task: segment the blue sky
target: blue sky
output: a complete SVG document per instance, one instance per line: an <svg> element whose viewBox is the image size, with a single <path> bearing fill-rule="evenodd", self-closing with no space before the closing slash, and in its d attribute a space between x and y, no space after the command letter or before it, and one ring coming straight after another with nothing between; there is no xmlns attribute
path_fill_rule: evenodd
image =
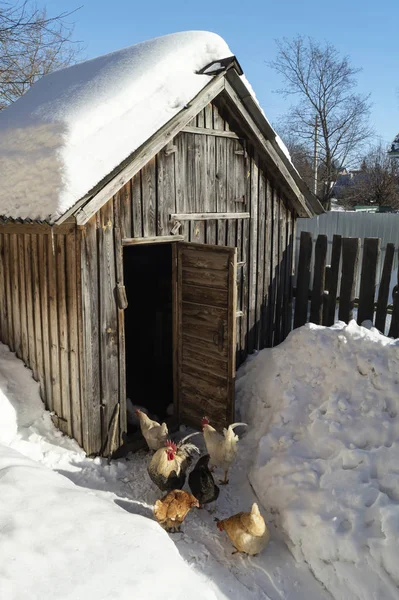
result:
<svg viewBox="0 0 399 600"><path fill-rule="evenodd" d="M281 86L281 79L265 64L276 55L275 38L292 37L298 34L310 36L321 41L328 40L343 54L349 56L354 66L364 68L358 76L358 91L371 94L372 106L371 121L377 135L384 142L390 142L399 130L399 2L395 0L368 3L358 0L327 2L311 0L272 0L230 1L151 0L138 2L133 0L86 0L79 11L72 17L75 22L75 36L85 44L85 57L90 58L157 36L184 30L195 29L214 31L224 38L240 62L269 120L273 122L285 111L288 102L274 92ZM38 5L46 5L51 15L80 5L79 0L41 0Z"/></svg>

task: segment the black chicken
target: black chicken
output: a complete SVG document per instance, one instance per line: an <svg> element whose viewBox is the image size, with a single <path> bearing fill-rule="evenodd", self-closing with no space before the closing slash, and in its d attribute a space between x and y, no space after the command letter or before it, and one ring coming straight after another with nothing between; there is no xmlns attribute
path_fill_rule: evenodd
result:
<svg viewBox="0 0 399 600"><path fill-rule="evenodd" d="M219 488L215 483L212 474L209 469L208 465L210 458L209 454L206 454L199 459L191 473L189 474L188 481L191 492L196 497L199 502L201 507L206 504L216 501L219 495Z"/></svg>

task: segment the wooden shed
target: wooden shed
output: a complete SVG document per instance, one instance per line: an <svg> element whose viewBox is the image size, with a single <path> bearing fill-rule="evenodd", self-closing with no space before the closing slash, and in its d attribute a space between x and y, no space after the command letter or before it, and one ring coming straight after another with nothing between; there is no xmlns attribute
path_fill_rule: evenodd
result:
<svg viewBox="0 0 399 600"><path fill-rule="evenodd" d="M196 76L204 79L200 91L110 173L53 222L29 218L2 217L0 227L0 338L32 370L34 379L40 383L41 396L59 428L78 442L90 454L110 455L129 439L126 397L163 419L172 403L174 422L198 426L204 413L220 428L233 419L235 369L255 350L280 343L291 329L293 255L296 218L322 213L321 206L302 181L247 86L234 56L207 65Z"/></svg>

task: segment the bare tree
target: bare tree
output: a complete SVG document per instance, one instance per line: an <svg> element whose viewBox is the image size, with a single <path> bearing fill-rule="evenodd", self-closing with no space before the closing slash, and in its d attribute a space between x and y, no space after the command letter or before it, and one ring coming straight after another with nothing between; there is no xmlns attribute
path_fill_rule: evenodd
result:
<svg viewBox="0 0 399 600"><path fill-rule="evenodd" d="M72 41L74 24L67 21L73 12L65 12L53 17L48 16L45 9L41 9L27 0L14 4L0 1L0 111L20 96L38 79L44 75L59 68L70 65L75 62L81 51L80 45Z"/></svg>
<svg viewBox="0 0 399 600"><path fill-rule="evenodd" d="M291 137L296 138L298 144L306 147L309 161L313 155L313 148L317 131L318 168L320 177L317 192L324 205L328 206L332 187L336 174L344 165L348 166L352 161L357 159L365 143L373 135L368 125L370 107L369 96L364 96L354 93L356 83L355 76L360 70L351 66L347 57L341 58L335 47L328 43L320 44L309 38L297 37L292 40L277 41L278 51L277 58L268 64L285 79L285 87L277 91L286 97L291 95L298 97L298 103L290 108L288 115L284 115L285 131L289 131Z"/></svg>
<svg viewBox="0 0 399 600"><path fill-rule="evenodd" d="M334 190L334 193L341 204L347 208L352 208L356 205L388 206L395 210L399 210L399 160L390 158L387 153L387 149L381 142L366 154L362 161L360 170L354 172L351 177L347 177L344 181L344 185L337 185Z"/></svg>

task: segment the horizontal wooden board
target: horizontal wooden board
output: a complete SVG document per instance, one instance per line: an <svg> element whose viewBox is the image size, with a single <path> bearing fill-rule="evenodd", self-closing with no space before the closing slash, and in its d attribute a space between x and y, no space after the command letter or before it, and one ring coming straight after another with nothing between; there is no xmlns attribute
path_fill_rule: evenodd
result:
<svg viewBox="0 0 399 600"><path fill-rule="evenodd" d="M204 362L195 364L194 361L186 360L186 356L182 361L183 367L183 372L199 381L203 382L216 389L219 388L225 388L226 384L227 374L227 368L225 368L225 376L222 376L222 372L216 373L211 368L207 368L207 366Z"/></svg>
<svg viewBox="0 0 399 600"><path fill-rule="evenodd" d="M197 367L201 369L219 374L223 372L227 373L228 363L227 356L216 356L218 355L207 353L201 353L196 346L196 339L185 338L183 342L184 354L182 361L182 365L190 367Z"/></svg>
<svg viewBox="0 0 399 600"><path fill-rule="evenodd" d="M185 302L200 304L211 306L224 308L226 305L227 295L227 291L214 288L190 285L185 285L182 291L182 300Z"/></svg>
<svg viewBox="0 0 399 600"><path fill-rule="evenodd" d="M250 219L250 213L246 212L208 212L206 213L186 213L170 214L170 221L193 221L222 220Z"/></svg>
<svg viewBox="0 0 399 600"><path fill-rule="evenodd" d="M227 253L204 252L198 253L196 249L185 248L181 253L182 267L192 267L199 269L226 271L229 259ZM228 274L226 272L226 279Z"/></svg>
<svg viewBox="0 0 399 600"><path fill-rule="evenodd" d="M202 355L202 360L206 360L223 359L227 360L227 346L220 347L212 342L211 344L208 339L203 339L190 335L183 331L182 340L183 347L190 350L190 353L193 349Z"/></svg>
<svg viewBox="0 0 399 600"><path fill-rule="evenodd" d="M225 271L209 270L183 267L182 272L185 282L185 284L195 286L207 286L223 290L227 290L228 286L228 276Z"/></svg>
<svg viewBox="0 0 399 600"><path fill-rule="evenodd" d="M211 307L207 307L183 302L182 324L183 332L186 328L200 339L206 340L218 346L218 334L222 337L226 334L227 324L227 310Z"/></svg>
<svg viewBox="0 0 399 600"><path fill-rule="evenodd" d="M211 423L221 423L225 422L226 416L226 411L223 409L221 404L214 403L214 401L209 399L207 395L197 391L195 397L195 403L193 403L193 399L191 393L185 389L181 389L181 400L182 404L181 417L184 422L196 428L200 429L202 416L207 416L210 420ZM201 418L199 418L199 414L198 407L202 407L200 409Z"/></svg>

